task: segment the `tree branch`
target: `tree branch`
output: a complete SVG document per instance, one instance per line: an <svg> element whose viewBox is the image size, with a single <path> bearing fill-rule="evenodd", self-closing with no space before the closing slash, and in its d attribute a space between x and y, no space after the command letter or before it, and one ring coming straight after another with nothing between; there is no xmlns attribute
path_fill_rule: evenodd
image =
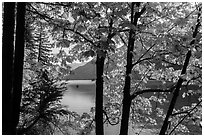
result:
<svg viewBox="0 0 204 137"><path fill-rule="evenodd" d="M198 104L199 106L202 101L201 101L197 103L197 105L188 112L176 125L171 131L169 134L170 135L178 126L179 125L181 124L184 119L188 116L190 116L190 114L193 110L197 108Z"/></svg>
<svg viewBox="0 0 204 137"><path fill-rule="evenodd" d="M134 63L132 63L132 67L133 67L140 62L142 61L140 61L147 53L148 51L149 53L150 49L152 49L156 44L156 42L144 52L143 55L141 55L139 59Z"/></svg>
<svg viewBox="0 0 204 137"><path fill-rule="evenodd" d="M45 5L58 6L60 6L68 8L70 8L72 4L72 2L65 2L67 3L63 2L53 2L55 3L51 2L38 2Z"/></svg>
<svg viewBox="0 0 204 137"><path fill-rule="evenodd" d="M27 9L27 11L29 11L38 15L44 19L45 21L50 22L54 20L54 18L52 18L44 14L38 12L37 9L35 9L31 4L29 5L34 11ZM81 37L85 40L90 43L94 46L96 46L94 42L91 40L90 40L84 36L84 35L79 32L78 32L73 29L67 28L63 28L66 30L73 32ZM57 25L59 27L61 27L59 24L52 22L52 24Z"/></svg>
<svg viewBox="0 0 204 137"><path fill-rule="evenodd" d="M117 116L118 120L116 123L111 123L110 119L107 114L106 111L103 110L104 115L105 113L106 118L104 122L103 122L104 124L107 120L109 124L113 126L113 125L117 125L119 122L119 118Z"/></svg>

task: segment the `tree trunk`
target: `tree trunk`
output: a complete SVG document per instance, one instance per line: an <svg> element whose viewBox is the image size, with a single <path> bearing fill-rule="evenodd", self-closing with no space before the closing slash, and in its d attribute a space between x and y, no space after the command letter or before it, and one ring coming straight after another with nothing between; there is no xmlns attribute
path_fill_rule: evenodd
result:
<svg viewBox="0 0 204 137"><path fill-rule="evenodd" d="M103 77L104 63L105 57L104 57L97 55L96 66L97 79L96 80L96 99L95 114L96 130L96 135L102 135L104 134L103 119Z"/></svg>
<svg viewBox="0 0 204 137"><path fill-rule="evenodd" d="M15 46L15 50L14 67L14 73L13 90L13 111L12 116L13 128L17 129L16 128L17 126L19 121L20 107L21 98L22 92L22 87L23 71L24 53L24 43L25 21L25 9L26 3L20 2L18 2L17 5L17 10L16 27L16 33Z"/></svg>
<svg viewBox="0 0 204 137"><path fill-rule="evenodd" d="M130 76L132 68L132 62L133 54L132 54L134 47L134 43L135 39L133 37L134 33L135 34L133 30L130 30L128 43L127 56L126 74L125 80L125 84L123 94L124 94L123 98L123 102L121 103L123 103L122 116L120 132L120 135L127 135L128 133L128 129L129 117L131 101L130 96L130 92L131 78ZM131 12L131 23L133 23L133 17L134 7L134 3L132 3Z"/></svg>
<svg viewBox="0 0 204 137"><path fill-rule="evenodd" d="M135 31L131 29L129 35L128 43L127 54L127 62L126 69L125 84L123 92L123 99L122 104L123 102L122 116L120 132L120 135L127 135L128 133L128 126L129 120L130 108L132 100L130 95L131 79L130 75L132 70L133 63L132 62L134 47L135 35ZM140 5L140 2L136 2L138 3L132 3L131 8L131 23L136 26L137 26L137 22L140 17L144 12L146 10L144 6L141 11L134 11L134 6L136 5L139 9Z"/></svg>
<svg viewBox="0 0 204 137"><path fill-rule="evenodd" d="M175 106L177 99L179 95L179 93L183 80L184 79L180 78L179 79L177 83L175 91L173 92L173 96L171 102L166 116L164 122L160 131L160 135L165 135L165 133L167 129L169 123L168 119L169 121L169 118L171 115ZM187 51L189 52L187 53L183 68L181 74L181 75L186 73L186 69L188 65L190 57L191 57L191 51Z"/></svg>
<svg viewBox="0 0 204 137"><path fill-rule="evenodd" d="M14 42L14 36L15 16L15 3L13 2L5 2L4 5L3 10L4 8L3 19L3 27L2 46L2 134L5 135L9 135L14 134L14 130L10 127L12 127L12 120L11 122L12 115L11 117L12 111L12 84L13 62Z"/></svg>

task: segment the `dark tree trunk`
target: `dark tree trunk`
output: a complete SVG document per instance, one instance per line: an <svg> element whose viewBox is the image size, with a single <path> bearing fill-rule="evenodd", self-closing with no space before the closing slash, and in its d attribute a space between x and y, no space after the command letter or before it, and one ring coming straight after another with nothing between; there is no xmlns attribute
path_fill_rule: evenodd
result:
<svg viewBox="0 0 204 137"><path fill-rule="evenodd" d="M16 27L16 33L15 46L15 50L14 67L14 73L13 90L13 111L12 116L13 128L15 128L15 130L17 126L19 121L20 107L21 98L22 92L23 67L24 57L24 40L25 22L25 9L26 3L20 2L18 2L17 5L17 10Z"/></svg>
<svg viewBox="0 0 204 137"><path fill-rule="evenodd" d="M3 27L2 46L2 134L5 135L9 135L14 134L14 130L10 127L12 127L12 120L11 122L12 115L11 117L12 111L12 78L13 66L13 62L14 42L14 36L15 16L15 3L11 2L5 2L4 5L3 23Z"/></svg>
<svg viewBox="0 0 204 137"><path fill-rule="evenodd" d="M97 79L96 80L96 104L95 109L96 107L95 114L96 130L96 135L102 135L104 134L103 121L103 77L104 63L105 57L104 57L97 55L96 66Z"/></svg>
<svg viewBox="0 0 204 137"><path fill-rule="evenodd" d="M160 135L165 135L165 133L167 129L169 123L168 119L169 121L169 118L171 115L175 106L177 99L179 95L179 93L183 80L184 79L180 78L179 79L177 83L175 91L173 92L173 96L171 102L166 116L164 122L160 131ZM191 57L191 51L187 51L189 52L187 53L183 68L181 74L181 75L186 73L186 69L188 65L190 57Z"/></svg>
<svg viewBox="0 0 204 137"><path fill-rule="evenodd" d="M182 84L183 80L184 79L180 78L177 83L175 91L174 91L172 99L166 116L164 122L160 131L160 135L165 135L165 133L166 133L169 122L169 120L168 122L170 116L171 116L173 109L175 106L176 101L179 94L180 88ZM198 10L197 23L194 30L193 35L193 39L190 43L190 44L192 47L195 42L195 39L199 31L199 27L201 26L201 12L202 8L200 8L202 7L198 8ZM191 51L188 51L187 55L186 53L186 57L183 67L181 74L181 75L186 73L187 65L188 67L189 60L191 56Z"/></svg>
<svg viewBox="0 0 204 137"><path fill-rule="evenodd" d="M133 54L132 54L134 47L134 43L135 39L133 37L134 33L135 34L133 30L131 30L129 34L128 46L127 53L127 60L126 71L125 84L123 94L124 94L123 98L123 102L121 103L123 103L122 116L120 132L120 135L127 135L128 133L128 129L129 117L131 101L130 96L130 90L131 80L130 76L132 68L132 60ZM134 7L134 3L132 3L131 14L131 23L133 23L133 17Z"/></svg>
<svg viewBox="0 0 204 137"><path fill-rule="evenodd" d="M120 132L120 135L127 135L128 133L128 129L129 117L131 101L130 94L131 77L130 76L132 68L132 56L133 56L131 51L133 51L134 43L134 39L132 39L132 37L134 34L134 32L132 31L130 31L129 38L128 48L127 57L126 74L125 80L125 84L123 94L123 99L122 104L123 102L122 116Z"/></svg>
<svg viewBox="0 0 204 137"><path fill-rule="evenodd" d="M130 108L132 100L130 94L131 79L130 75L132 70L133 63L132 62L134 48L134 44L135 38L134 39L135 33L135 31L131 29L129 35L128 45L127 54L127 62L126 69L125 84L123 92L123 99L122 104L123 102L122 117L120 131L120 135L127 135L128 133L128 126L129 120ZM136 26L137 24L137 22L140 17L145 11L146 10L144 6L140 12L138 11L134 12L134 8L135 4L139 9L140 5L140 2L136 2L138 3L132 3L131 8L131 23Z"/></svg>

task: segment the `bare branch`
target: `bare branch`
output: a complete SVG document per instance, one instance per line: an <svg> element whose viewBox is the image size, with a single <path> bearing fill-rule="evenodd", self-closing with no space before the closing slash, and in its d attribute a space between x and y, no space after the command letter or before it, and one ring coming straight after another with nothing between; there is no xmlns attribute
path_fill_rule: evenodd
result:
<svg viewBox="0 0 204 137"><path fill-rule="evenodd" d="M144 52L143 55L141 55L139 59L134 63L133 62L132 67L134 67L134 65L138 64L138 63L142 61L140 61L150 50L151 49L156 45L156 42Z"/></svg>
<svg viewBox="0 0 204 137"><path fill-rule="evenodd" d="M110 119L107 114L106 111L103 110L104 115L105 113L106 118L104 122L104 124L107 120L109 124L113 126L114 125L116 125L120 122L118 117L118 121L116 123L112 123L110 120Z"/></svg>

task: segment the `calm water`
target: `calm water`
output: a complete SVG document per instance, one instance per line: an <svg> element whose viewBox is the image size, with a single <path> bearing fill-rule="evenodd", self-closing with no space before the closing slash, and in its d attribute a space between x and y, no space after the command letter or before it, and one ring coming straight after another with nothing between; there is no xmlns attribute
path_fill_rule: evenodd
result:
<svg viewBox="0 0 204 137"><path fill-rule="evenodd" d="M92 106L93 107L95 104L95 84L92 82L86 83L85 81L84 83L80 81L76 81L76 84L71 81L72 82L68 84L68 89L67 93L66 91L62 100L62 102L64 105L68 105L69 109L69 110L74 111L81 115L84 112L89 112Z"/></svg>
<svg viewBox="0 0 204 137"><path fill-rule="evenodd" d="M81 115L84 112L90 112L91 107L95 106L95 82L86 80L87 81L82 81L77 80L73 81L70 81L68 84L68 89L67 93L66 91L62 100L63 105L67 105L69 109L69 110L74 111ZM104 125L104 130L106 135L115 135L119 134L120 124L113 126L105 124ZM130 128L129 134L134 134ZM108 101L106 100L108 99L104 98L104 104Z"/></svg>

